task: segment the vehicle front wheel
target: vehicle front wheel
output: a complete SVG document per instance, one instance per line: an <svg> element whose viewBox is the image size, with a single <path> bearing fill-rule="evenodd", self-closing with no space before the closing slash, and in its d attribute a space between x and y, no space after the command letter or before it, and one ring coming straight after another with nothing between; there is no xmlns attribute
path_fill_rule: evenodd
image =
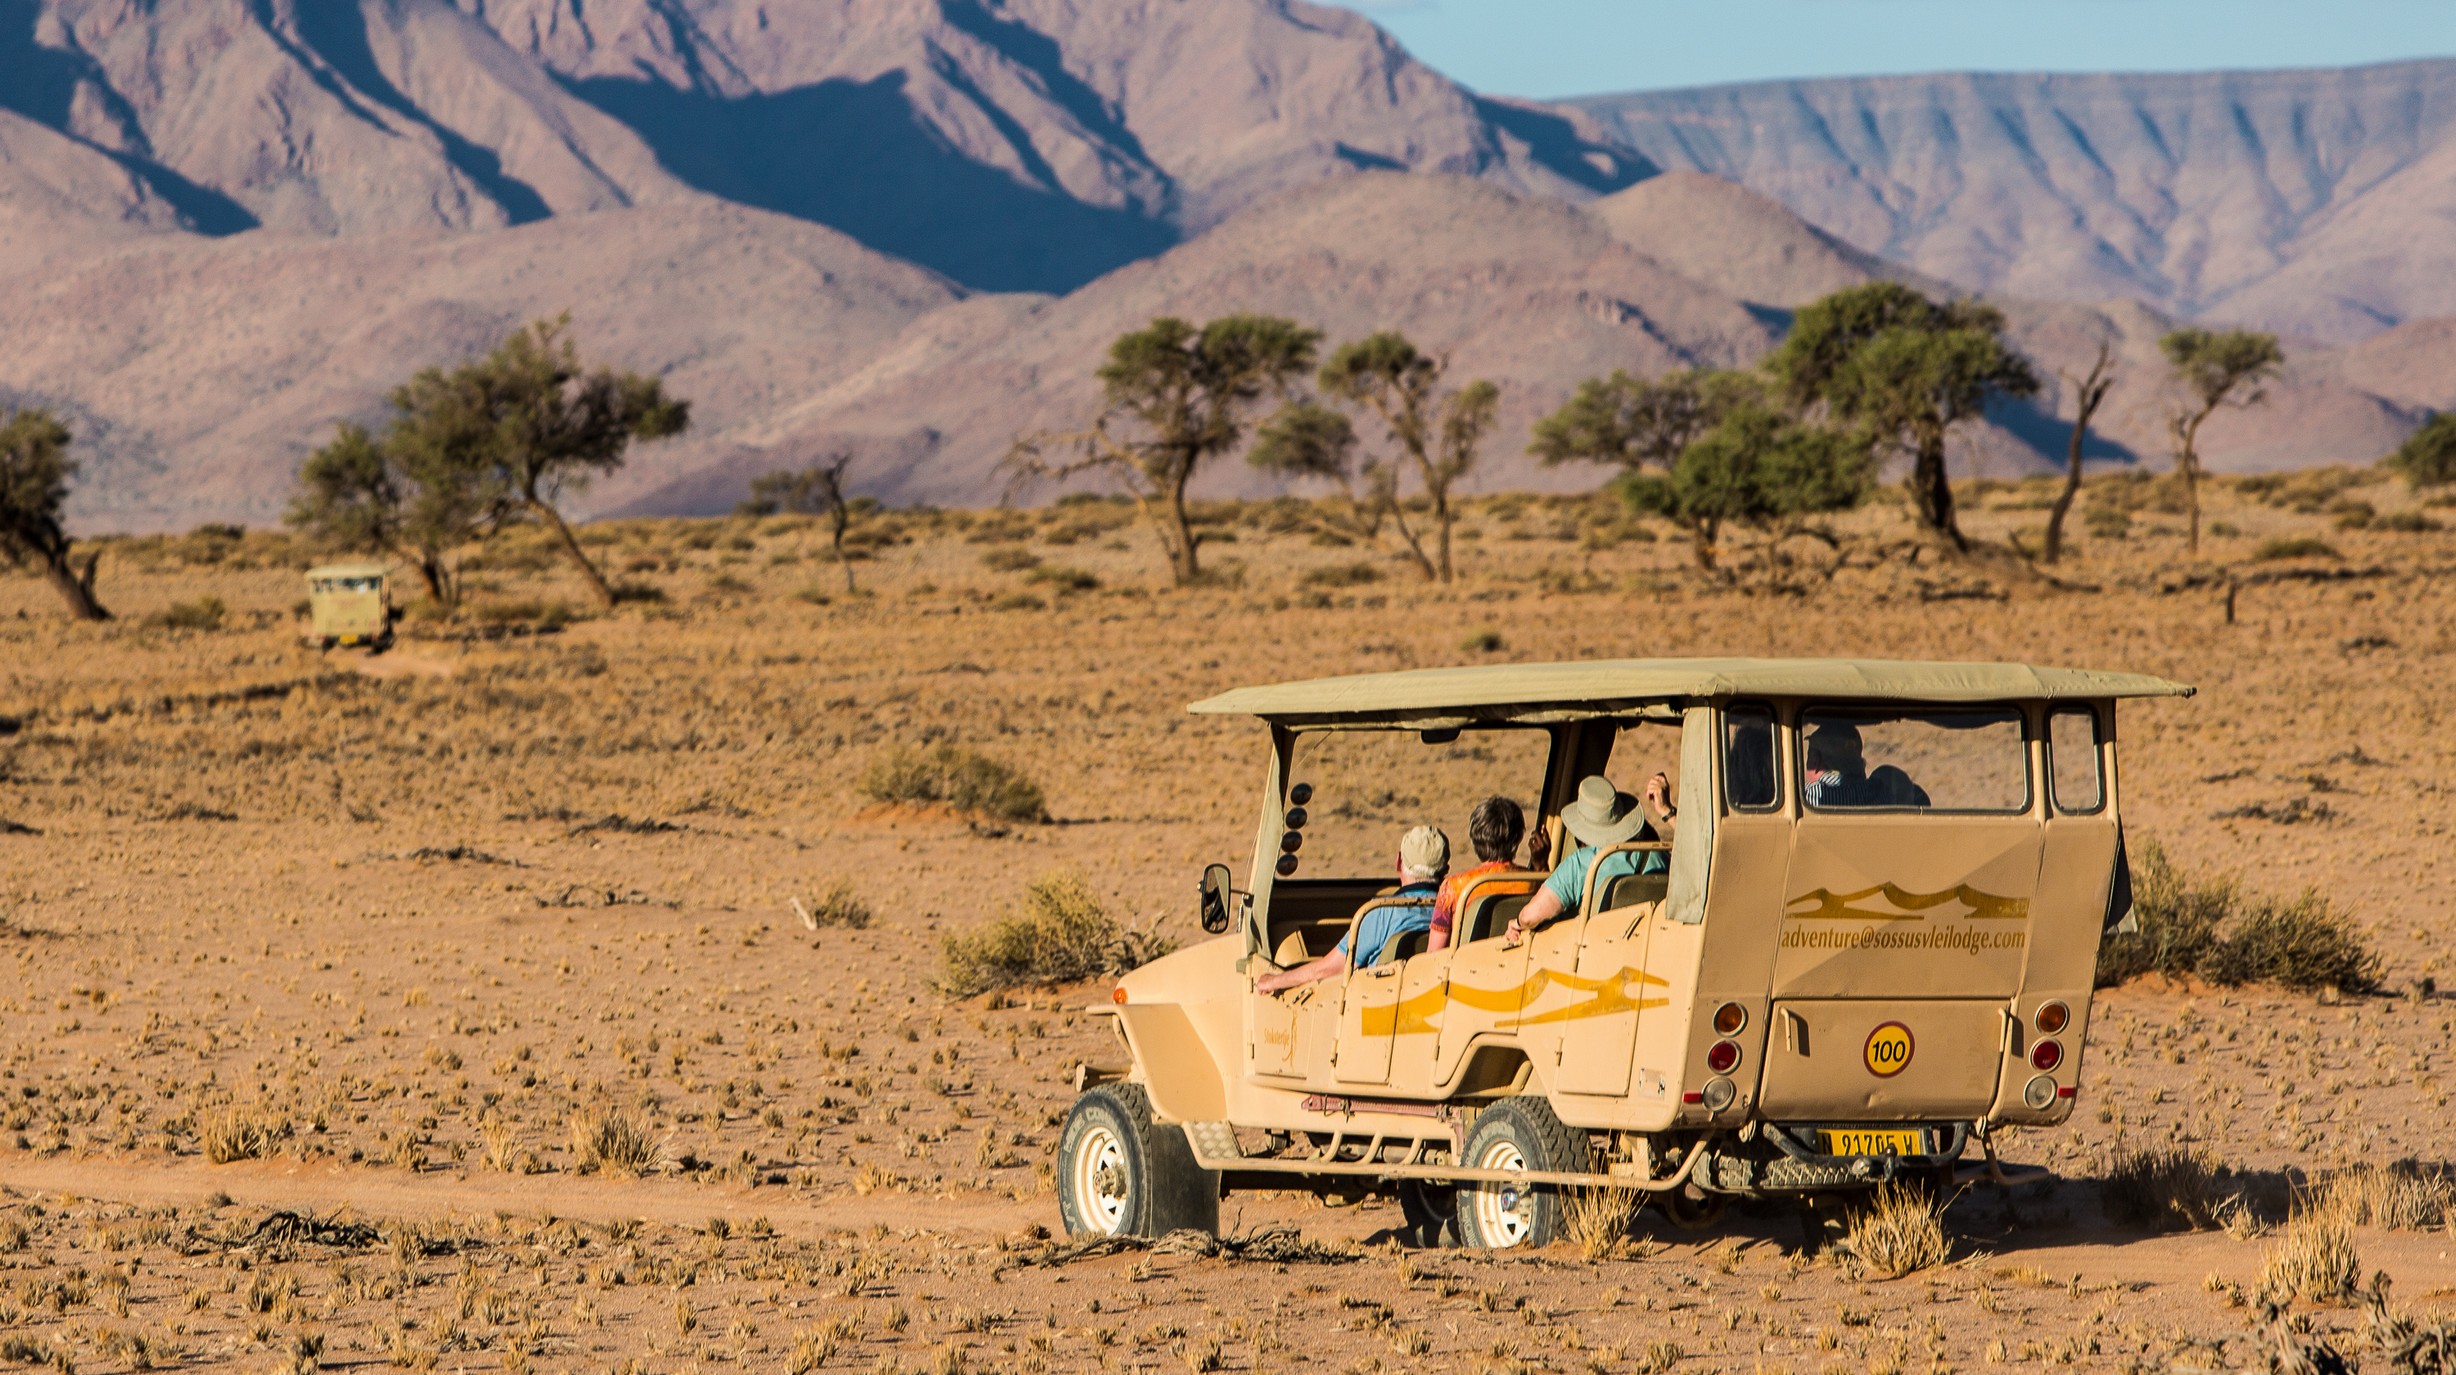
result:
<svg viewBox="0 0 2456 1375"><path fill-rule="evenodd" d="M1399 1182L1397 1193L1404 1220L1400 1229L1401 1241L1408 1246L1432 1249L1447 1248L1458 1244L1458 1202L1461 1191L1445 1184L1410 1179Z"/></svg>
<svg viewBox="0 0 2456 1375"><path fill-rule="evenodd" d="M1058 1174L1062 1220L1070 1236L1082 1238L1116 1235L1155 1237L1186 1227L1215 1234L1218 1228L1219 1175L1198 1167L1182 1128L1153 1122L1147 1093L1139 1084L1115 1083L1089 1089L1079 1097L1069 1115L1060 1142Z"/></svg>
<svg viewBox="0 0 2456 1375"><path fill-rule="evenodd" d="M1595 1165L1587 1136L1562 1124L1544 1099L1528 1095L1500 1100L1479 1114L1467 1138L1463 1164L1470 1168L1530 1172L1593 1172ZM1461 1243L1483 1249L1545 1246L1562 1234L1565 1191L1555 1184L1470 1183L1459 1189L1457 1215Z"/></svg>

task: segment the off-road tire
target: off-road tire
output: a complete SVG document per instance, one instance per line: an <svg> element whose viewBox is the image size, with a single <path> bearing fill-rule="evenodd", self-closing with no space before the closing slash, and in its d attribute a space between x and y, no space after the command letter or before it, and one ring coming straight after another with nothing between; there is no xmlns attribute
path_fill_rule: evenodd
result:
<svg viewBox="0 0 2456 1375"><path fill-rule="evenodd" d="M1651 1196L1658 1210L1670 1224L1681 1230L1694 1232L1712 1229L1721 1222L1729 1201L1726 1195L1700 1192L1692 1193L1688 1187L1657 1192Z"/></svg>
<svg viewBox="0 0 2456 1375"><path fill-rule="evenodd" d="M1182 1127L1154 1122L1147 1093L1141 1085L1114 1082L1080 1094L1068 1116L1060 1142L1057 1167L1062 1220L1070 1237L1087 1238L1118 1234L1157 1238L1173 1230L1192 1229L1216 1235L1219 1223L1220 1175L1198 1167Z"/></svg>
<svg viewBox="0 0 2456 1375"><path fill-rule="evenodd" d="M1543 1097L1519 1096L1500 1100L1479 1113L1467 1137L1462 1164L1467 1167L1591 1173L1595 1167L1588 1135L1562 1124ZM1462 1245L1482 1249L1545 1246L1563 1234L1565 1194L1559 1185L1468 1184L1457 1190L1458 1231Z"/></svg>
<svg viewBox="0 0 2456 1375"><path fill-rule="evenodd" d="M1457 1206L1460 1191L1452 1186L1425 1180L1409 1179L1398 1182L1397 1195L1404 1219L1398 1231L1402 1244L1425 1249L1441 1249L1460 1245Z"/></svg>

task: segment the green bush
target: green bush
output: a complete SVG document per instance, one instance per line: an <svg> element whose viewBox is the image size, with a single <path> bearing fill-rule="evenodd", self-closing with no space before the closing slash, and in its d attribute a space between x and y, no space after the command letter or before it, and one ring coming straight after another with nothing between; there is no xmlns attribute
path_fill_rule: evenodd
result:
<svg viewBox="0 0 2456 1375"><path fill-rule="evenodd" d="M2288 902L2245 893L2235 875L2195 878L2174 865L2156 842L2143 842L2132 862L2135 932L2112 935L2102 941L2095 980L2103 988L2152 972L2175 978L2197 976L2215 984L2271 983L2300 991L2331 987L2356 994L2378 989L2380 958L2365 946L2351 919L2313 889Z"/></svg>
<svg viewBox="0 0 2456 1375"><path fill-rule="evenodd" d="M1381 569L1370 560L1308 569L1300 578L1301 584L1311 587L1352 587L1372 584L1381 580Z"/></svg>
<svg viewBox="0 0 2456 1375"><path fill-rule="evenodd" d="M1071 982L1106 973L1122 973L1167 953L1174 943L1142 933L1127 932L1105 910L1079 874L1059 870L1036 879L1026 889L1019 904L975 932L946 935L942 944L942 967L937 986L947 996L955 999L1014 986Z"/></svg>
<svg viewBox="0 0 2456 1375"><path fill-rule="evenodd" d="M2418 489L2456 483L2456 412L2435 414L2386 461L2387 466L2403 475L2411 487Z"/></svg>
<svg viewBox="0 0 2456 1375"><path fill-rule="evenodd" d="M2257 561L2266 561L2313 557L2333 559L2341 557L2336 549L2323 540L2313 537L2280 537L2264 541L2253 553L2252 558Z"/></svg>
<svg viewBox="0 0 2456 1375"><path fill-rule="evenodd" d="M858 782L861 793L875 801L891 803L938 803L1008 821L1035 822L1047 820L1044 794L1040 786L1006 764L967 749L943 743L924 751L901 749L870 767Z"/></svg>
<svg viewBox="0 0 2456 1375"><path fill-rule="evenodd" d="M2440 522L2420 511L2398 511L2379 517L2370 528L2382 531L2400 533L2427 533L2439 531L2444 527Z"/></svg>

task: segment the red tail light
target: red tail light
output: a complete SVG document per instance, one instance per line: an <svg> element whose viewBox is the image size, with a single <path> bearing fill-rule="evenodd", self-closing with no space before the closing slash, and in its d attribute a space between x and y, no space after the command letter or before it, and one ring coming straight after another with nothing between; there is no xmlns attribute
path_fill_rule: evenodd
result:
<svg viewBox="0 0 2456 1375"><path fill-rule="evenodd" d="M1727 1074L1737 1067L1741 1059L1741 1051L1736 1042L1726 1040L1713 1043L1706 1056L1707 1067L1715 1074Z"/></svg>
<svg viewBox="0 0 2456 1375"><path fill-rule="evenodd" d="M2041 1072L2049 1072L2054 1070L2061 1064L2062 1052L2059 1042L2051 1040L2040 1040L2033 1046L2030 1058L2035 1069Z"/></svg>

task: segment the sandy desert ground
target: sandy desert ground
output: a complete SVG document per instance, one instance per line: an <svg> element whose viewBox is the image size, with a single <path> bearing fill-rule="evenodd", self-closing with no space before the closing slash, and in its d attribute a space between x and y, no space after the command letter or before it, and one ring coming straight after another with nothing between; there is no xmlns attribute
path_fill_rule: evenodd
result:
<svg viewBox="0 0 2456 1375"><path fill-rule="evenodd" d="M1817 541L1788 542L1799 563L1707 579L1676 540L1595 502L1497 496L1471 507L1458 585L1434 589L1356 548L1325 547L1271 506L1210 511L1220 586L1164 590L1148 537L1114 504L879 516L850 597L816 527L791 517L591 526L596 553L652 599L595 617L539 544L509 539L484 553L466 619L415 619L389 655L321 654L298 645L304 551L266 532L115 542L102 567L115 624L72 626L33 578L0 579L0 1074L0 1360L66 1369L815 1370L2236 1370L2258 1359L2244 1291L2256 1287L2295 1179L2361 1160L2450 1161L2450 779L2456 776L2456 533L2338 526L2353 500L2386 515L2418 509L2400 484L2348 472L2214 493L2207 558L2191 562L2156 484L2108 484L2092 504L2131 508L2128 536L2085 535L2059 586L2005 571L1876 556L1903 518L1890 502L1844 521L1844 567ZM2021 1143L2061 1184L1955 1200L1951 1262L1889 1282L1804 1251L1789 1213L1735 1214L1701 1235L1645 1218L1610 1257L1400 1250L1392 1205L1240 1194L1225 1213L1234 1234L1297 1228L1310 1260L1134 1253L1039 1265L1058 1219L1049 1160L1077 1062L1113 1054L1083 1007L1099 983L948 1001L933 985L941 939L994 918L1036 876L1073 869L1126 923L1190 941L1196 867L1246 859L1261 738L1252 724L1186 716L1185 703L1239 683L1457 662L1723 653L2002 658L2143 670L2198 683L2197 699L2132 707L2123 720L2127 822L2187 864L2284 896L2313 885L2352 913L2385 961L2380 997L2136 984L2105 994L2074 1125ZM2231 1229L2158 1236L2107 1222L2095 1181L2120 1143L2208 1150L2259 1203ZM855 779L894 748L943 740L1011 762L1046 787L1052 821L1017 825L867 803ZM2361 1227L2360 1255L2418 1315L2456 1304L2456 1233ZM584 1167L572 1123L636 1123L662 1158L644 1178ZM1973 489L1971 527L1998 540L2041 524L2042 487ZM845 883L875 914L866 928L807 931L792 910ZM2270 541L2307 536L2330 554L2261 558ZM2360 1329L2359 1309L2319 1306L2317 1326Z"/></svg>

